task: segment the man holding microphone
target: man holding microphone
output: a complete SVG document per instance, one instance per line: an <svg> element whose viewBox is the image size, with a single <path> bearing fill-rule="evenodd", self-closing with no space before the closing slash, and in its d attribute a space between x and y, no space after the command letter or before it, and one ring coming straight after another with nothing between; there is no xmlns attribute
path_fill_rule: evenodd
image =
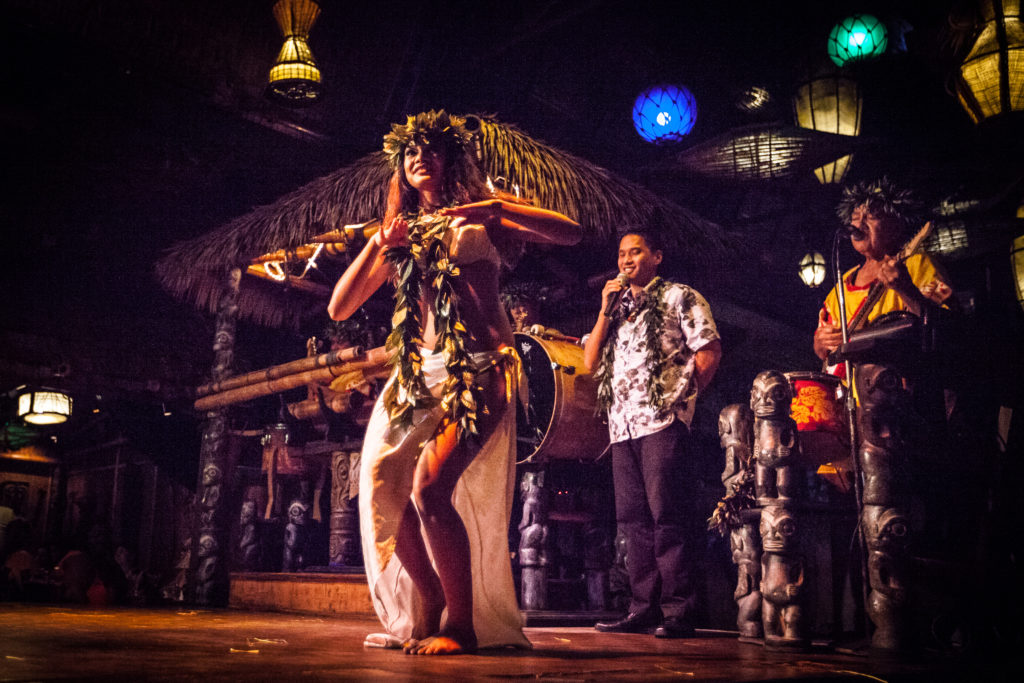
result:
<svg viewBox="0 0 1024 683"><path fill-rule="evenodd" d="M604 285L600 313L583 349L586 367L597 374L599 405L607 412L610 436L617 524L627 543L627 563L632 596L628 614L618 621L597 623L595 629L604 632L651 632L662 638L691 637L696 599L693 583L694 527L692 506L696 454L688 448L689 430L698 393L711 382L721 358L721 345L707 300L688 286L664 280L656 274L664 254L656 237L642 230L629 230L620 240L618 255L619 276Z"/></svg>

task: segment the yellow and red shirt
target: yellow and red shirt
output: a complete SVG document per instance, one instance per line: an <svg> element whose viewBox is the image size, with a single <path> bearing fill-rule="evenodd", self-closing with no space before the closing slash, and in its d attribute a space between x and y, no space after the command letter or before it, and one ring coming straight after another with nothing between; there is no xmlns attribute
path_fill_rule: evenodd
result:
<svg viewBox="0 0 1024 683"><path fill-rule="evenodd" d="M924 253L914 253L906 259L905 264L913 284L928 298L942 305L952 294L952 290L930 257ZM846 309L846 318L848 322L856 316L864 304L872 283L862 286L854 284L859 265L846 272L843 277ZM866 325L889 312L909 310L902 297L894 289L887 289L879 300L868 313L863 325ZM826 314L824 324L840 327L838 288L833 287L822 304ZM830 370L837 375L842 375L842 366Z"/></svg>

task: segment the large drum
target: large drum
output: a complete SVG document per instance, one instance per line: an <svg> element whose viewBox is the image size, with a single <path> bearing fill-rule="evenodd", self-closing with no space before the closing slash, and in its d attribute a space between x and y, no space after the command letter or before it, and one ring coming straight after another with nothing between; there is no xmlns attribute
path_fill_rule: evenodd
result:
<svg viewBox="0 0 1024 683"><path fill-rule="evenodd" d="M596 460L606 449L609 441L608 428L596 414L597 383L583 364L583 349L576 344L517 333L514 341L522 360L529 387L529 408L526 416L520 415L517 425L518 460L536 462L552 459Z"/></svg>
<svg viewBox="0 0 1024 683"><path fill-rule="evenodd" d="M850 450L843 400L846 392L837 376L813 371L794 371L784 373L792 390L791 416L796 423L799 434L801 458L807 467L818 467L818 473L832 481L835 474L835 479L843 480L842 474L850 466Z"/></svg>

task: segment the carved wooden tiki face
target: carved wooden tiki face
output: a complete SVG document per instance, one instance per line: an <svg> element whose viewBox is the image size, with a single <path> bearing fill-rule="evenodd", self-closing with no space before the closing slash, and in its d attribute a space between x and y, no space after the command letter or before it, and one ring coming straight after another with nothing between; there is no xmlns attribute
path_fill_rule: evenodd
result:
<svg viewBox="0 0 1024 683"><path fill-rule="evenodd" d="M792 397L792 391L786 378L781 372L770 370L759 373L755 378L751 390L750 406L755 416L761 418L788 417L790 413Z"/></svg>
<svg viewBox="0 0 1024 683"><path fill-rule="evenodd" d="M761 514L760 529L763 549L768 552L791 552L798 549L798 529L796 520L790 511L780 506L773 506L764 507Z"/></svg>

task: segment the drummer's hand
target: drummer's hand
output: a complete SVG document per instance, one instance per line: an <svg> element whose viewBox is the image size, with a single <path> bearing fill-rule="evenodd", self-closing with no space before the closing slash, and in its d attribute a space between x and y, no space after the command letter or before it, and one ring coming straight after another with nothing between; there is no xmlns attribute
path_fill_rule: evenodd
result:
<svg viewBox="0 0 1024 683"><path fill-rule="evenodd" d="M395 216L389 224L380 228L373 238L379 246L385 249L392 247L401 246L408 244L408 239L409 225L403 218Z"/></svg>
<svg viewBox="0 0 1024 683"><path fill-rule="evenodd" d="M601 309L602 314L607 309L609 300L613 293L620 292L624 289L624 284L617 278L607 281L602 291L602 296Z"/></svg>

